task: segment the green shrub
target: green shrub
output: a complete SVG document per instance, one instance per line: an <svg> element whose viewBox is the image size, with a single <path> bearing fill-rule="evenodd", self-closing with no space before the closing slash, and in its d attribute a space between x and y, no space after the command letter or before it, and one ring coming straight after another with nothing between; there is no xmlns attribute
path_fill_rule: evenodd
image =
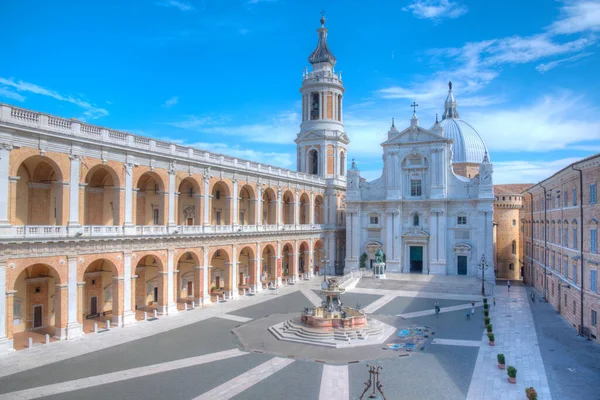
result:
<svg viewBox="0 0 600 400"><path fill-rule="evenodd" d="M525 389L527 398L530 400L537 400L537 393L533 387L530 387Z"/></svg>
<svg viewBox="0 0 600 400"><path fill-rule="evenodd" d="M504 354L500 353L497 356L498 363L501 364L505 364L505 358Z"/></svg>
<svg viewBox="0 0 600 400"><path fill-rule="evenodd" d="M488 310L484 310L484 316L487 317L489 316L489 311Z"/></svg>
<svg viewBox="0 0 600 400"><path fill-rule="evenodd" d="M487 304L488 301L487 298L484 297L483 299L483 303L486 304Z"/></svg>
<svg viewBox="0 0 600 400"><path fill-rule="evenodd" d="M484 320L485 321L485 325L489 325L491 321L491 320L490 318L486 316Z"/></svg>
<svg viewBox="0 0 600 400"><path fill-rule="evenodd" d="M485 327L487 327L487 332L490 333L492 332L492 324L489 324Z"/></svg>
<svg viewBox="0 0 600 400"><path fill-rule="evenodd" d="M517 369L516 368L512 366L508 366L507 371L508 376L512 378L516 378L517 373Z"/></svg>
<svg viewBox="0 0 600 400"><path fill-rule="evenodd" d="M489 341L494 341L494 334L492 333L488 333L488 336L487 334Z"/></svg>
<svg viewBox="0 0 600 400"><path fill-rule="evenodd" d="M368 256L366 252L364 252L360 257L359 262L360 260L360 268L366 268L366 263Z"/></svg>
<svg viewBox="0 0 600 400"><path fill-rule="evenodd" d="M486 302L483 306L484 308L484 310L488 310L489 306Z"/></svg>

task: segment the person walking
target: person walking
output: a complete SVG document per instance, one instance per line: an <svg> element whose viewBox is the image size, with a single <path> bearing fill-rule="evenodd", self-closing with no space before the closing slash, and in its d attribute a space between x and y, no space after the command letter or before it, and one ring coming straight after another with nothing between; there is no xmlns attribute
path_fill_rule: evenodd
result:
<svg viewBox="0 0 600 400"><path fill-rule="evenodd" d="M511 284L510 285L510 280L507 281L508 292L510 292L510 288Z"/></svg>
<svg viewBox="0 0 600 400"><path fill-rule="evenodd" d="M475 312L475 307L474 309L475 305L475 301L473 300L472 299L471 306L472 304L472 309L471 313L474 314Z"/></svg>
<svg viewBox="0 0 600 400"><path fill-rule="evenodd" d="M493 301L493 305L496 306L496 300L494 296Z"/></svg>
<svg viewBox="0 0 600 400"><path fill-rule="evenodd" d="M438 314L440 312L440 308L439 303L437 300L434 304L435 313Z"/></svg>
<svg viewBox="0 0 600 400"><path fill-rule="evenodd" d="M277 284L275 288L276 294L277 296L279 293L279 285Z"/></svg>
<svg viewBox="0 0 600 400"><path fill-rule="evenodd" d="M469 312L467 312L466 317L467 320L470 320L471 318L471 313Z"/></svg>

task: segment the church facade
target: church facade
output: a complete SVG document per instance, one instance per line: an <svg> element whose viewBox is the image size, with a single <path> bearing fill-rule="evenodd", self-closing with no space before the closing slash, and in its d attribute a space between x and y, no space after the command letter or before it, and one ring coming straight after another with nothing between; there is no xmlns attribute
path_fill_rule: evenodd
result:
<svg viewBox="0 0 600 400"><path fill-rule="evenodd" d="M375 258L375 253L380 247L385 255L387 271L424 274L481 276L480 266L483 255L489 267L485 271L485 279L494 279L493 260L493 168L484 142L474 128L460 118L450 82L442 122L438 121L429 129L420 126L417 114L413 113L409 126L400 131L393 122L386 140L382 144L384 166L381 177L370 182L362 178L354 162L348 173L346 201L346 270L369 266Z"/></svg>

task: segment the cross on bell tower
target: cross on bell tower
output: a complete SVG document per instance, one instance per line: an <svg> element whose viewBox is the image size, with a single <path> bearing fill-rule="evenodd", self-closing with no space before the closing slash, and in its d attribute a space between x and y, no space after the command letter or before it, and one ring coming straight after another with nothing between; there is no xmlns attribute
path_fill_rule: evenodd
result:
<svg viewBox="0 0 600 400"><path fill-rule="evenodd" d="M416 114L416 107L420 106L415 102L414 101L412 105L410 105L413 109L413 114Z"/></svg>

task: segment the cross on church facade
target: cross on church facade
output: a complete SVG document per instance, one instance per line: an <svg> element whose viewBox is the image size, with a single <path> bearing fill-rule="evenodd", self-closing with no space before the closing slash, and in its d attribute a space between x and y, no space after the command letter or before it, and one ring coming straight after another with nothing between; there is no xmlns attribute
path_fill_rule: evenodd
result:
<svg viewBox="0 0 600 400"><path fill-rule="evenodd" d="M416 107L420 106L415 102L412 103L414 104L410 105L413 109L413 113L416 113Z"/></svg>

